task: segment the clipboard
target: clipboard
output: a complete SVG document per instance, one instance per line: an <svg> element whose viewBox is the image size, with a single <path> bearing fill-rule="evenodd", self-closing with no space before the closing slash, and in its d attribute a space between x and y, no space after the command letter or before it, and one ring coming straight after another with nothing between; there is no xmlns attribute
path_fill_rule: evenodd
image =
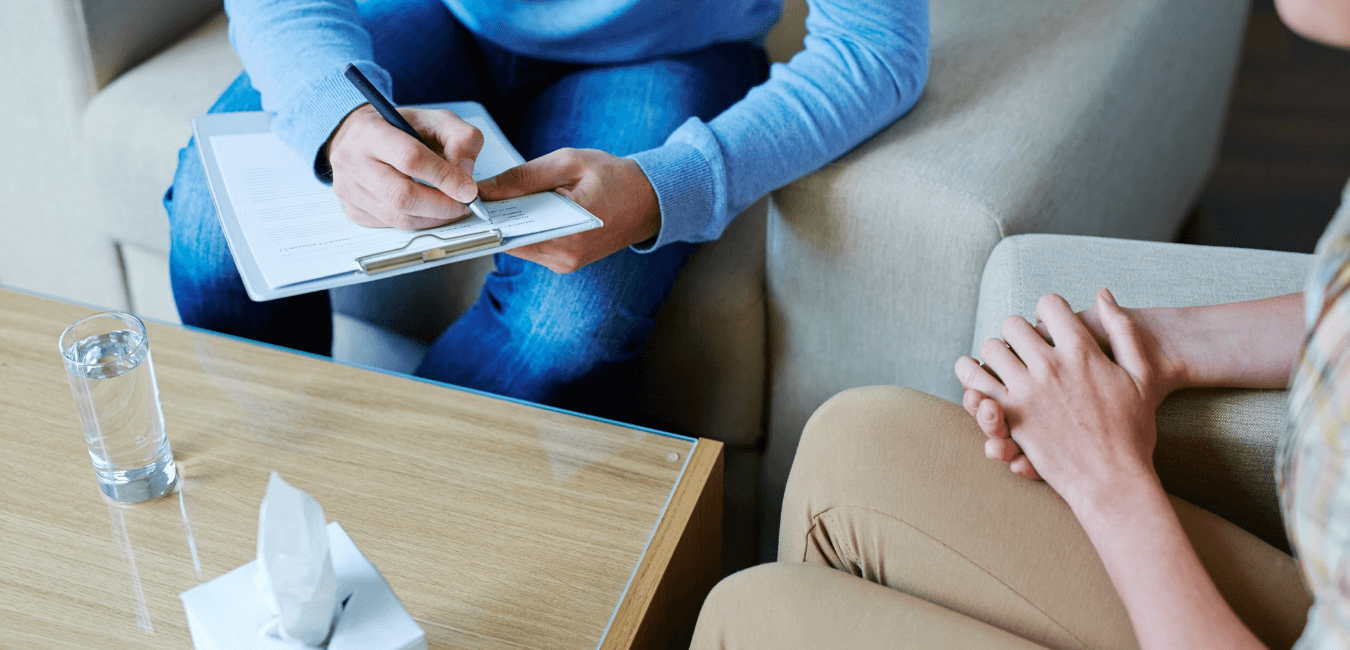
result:
<svg viewBox="0 0 1350 650"><path fill-rule="evenodd" d="M192 125L209 188L229 248L248 295L253 301L265 301L396 276L459 261L480 257L600 227L604 223L583 208L554 191L537 200L557 201L577 211L577 223L564 227L513 235L500 227L459 236L446 236L426 231L406 231L407 239L399 246L354 254L350 269L341 273L275 286L268 283L259 260L254 254L229 194L212 141L214 136L263 133L269 133L273 114L259 111L211 114L194 118ZM481 117L477 122L487 138L496 137L506 144L507 153L517 166L525 162L481 105L475 102L453 102L415 107L451 110L462 118Z"/></svg>

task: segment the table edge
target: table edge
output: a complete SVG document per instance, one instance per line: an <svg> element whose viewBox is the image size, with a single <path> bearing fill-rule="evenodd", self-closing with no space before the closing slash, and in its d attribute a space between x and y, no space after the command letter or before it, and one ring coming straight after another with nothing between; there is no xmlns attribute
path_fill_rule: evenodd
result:
<svg viewBox="0 0 1350 650"><path fill-rule="evenodd" d="M607 633L598 646L598 650L626 650L633 647L644 647L664 636L679 632L680 619L688 619L689 632L705 597L721 576L721 543L723 444L714 440L699 438L655 532L614 615ZM677 577L669 570L682 560L698 562L702 571L682 571ZM649 617L660 603L670 606L661 608L662 620ZM691 527L691 523L706 524ZM711 565L707 556L713 556Z"/></svg>

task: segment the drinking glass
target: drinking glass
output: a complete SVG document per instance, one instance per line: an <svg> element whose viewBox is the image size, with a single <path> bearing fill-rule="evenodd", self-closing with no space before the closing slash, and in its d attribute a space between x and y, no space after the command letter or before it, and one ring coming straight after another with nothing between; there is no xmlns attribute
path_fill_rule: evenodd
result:
<svg viewBox="0 0 1350 650"><path fill-rule="evenodd" d="M144 324L135 316L119 312L101 312L76 321L63 332L59 343L88 448L102 492L110 498L123 503L135 503L162 496L176 485L177 474L171 449L165 433L160 401Z"/></svg>

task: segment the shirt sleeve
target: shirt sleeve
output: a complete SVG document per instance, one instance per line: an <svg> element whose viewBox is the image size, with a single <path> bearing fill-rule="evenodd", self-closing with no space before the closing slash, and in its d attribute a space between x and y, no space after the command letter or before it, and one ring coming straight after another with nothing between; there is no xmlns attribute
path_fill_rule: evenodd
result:
<svg viewBox="0 0 1350 650"><path fill-rule="evenodd" d="M354 0L225 0L230 39L255 89L261 93L263 109L275 113L272 130L283 142L304 159L314 161L316 175L325 182L331 182L331 170L319 154L325 142L347 114L367 101L342 75L346 65L353 62L386 97L392 94L391 75L374 63L370 37L363 26Z"/></svg>
<svg viewBox="0 0 1350 650"><path fill-rule="evenodd" d="M657 237L632 248L645 253L671 242L702 242L717 239L733 218L760 197L826 165L898 119L915 106L928 74L929 30L927 1L808 0L806 47L785 64L774 64L769 79L708 123L691 117L658 148L631 155L644 171L657 194L663 220Z"/></svg>

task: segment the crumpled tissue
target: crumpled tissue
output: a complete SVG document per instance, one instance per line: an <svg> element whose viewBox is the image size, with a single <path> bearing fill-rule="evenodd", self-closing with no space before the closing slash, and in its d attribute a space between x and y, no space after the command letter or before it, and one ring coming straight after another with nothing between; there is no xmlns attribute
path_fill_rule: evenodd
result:
<svg viewBox="0 0 1350 650"><path fill-rule="evenodd" d="M257 545L258 568L255 580L264 602L276 617L267 631L283 639L317 648L327 639L338 611L337 587L322 507L311 496L287 483L273 471L260 509Z"/></svg>

